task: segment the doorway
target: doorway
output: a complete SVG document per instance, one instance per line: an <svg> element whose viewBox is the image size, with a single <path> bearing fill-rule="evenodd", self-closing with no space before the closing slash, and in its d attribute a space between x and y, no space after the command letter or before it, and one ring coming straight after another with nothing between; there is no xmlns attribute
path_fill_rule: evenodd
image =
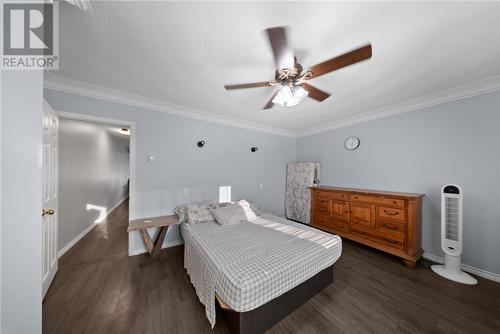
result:
<svg viewBox="0 0 500 334"><path fill-rule="evenodd" d="M49 249L48 253L55 259L55 265L50 270L50 279L46 280L46 274L44 269L43 290L44 296L57 269L57 260L69 251L94 228L106 221L106 217L127 200L129 216L133 213L134 206L132 200L128 206L128 200L133 196L135 187L135 124L130 122L94 117L85 115L64 113L58 112L56 118L58 127L56 144L58 161L55 174L58 200L50 208L57 212L52 215L55 227L51 226L49 234L56 241L52 241L44 235L44 247ZM44 156L44 166L50 166L46 161ZM44 203L44 208L50 207Z"/></svg>

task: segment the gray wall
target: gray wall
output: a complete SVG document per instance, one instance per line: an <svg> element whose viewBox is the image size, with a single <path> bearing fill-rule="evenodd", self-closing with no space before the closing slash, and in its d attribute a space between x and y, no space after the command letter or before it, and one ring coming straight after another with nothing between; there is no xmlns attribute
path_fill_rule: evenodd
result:
<svg viewBox="0 0 500 334"><path fill-rule="evenodd" d="M1 141L1 242L0 259L1 267L1 323L0 332L6 334L21 333L40 333L42 320L42 220L41 216L42 202L42 167L40 159L40 152L42 145L42 113L43 103L42 94L43 80L42 71L1 71Z"/></svg>
<svg viewBox="0 0 500 334"><path fill-rule="evenodd" d="M500 275L500 91L466 99L439 105L421 110L301 138L297 142L297 160L302 161L317 161L321 163L321 184L330 185L425 193L423 219L423 247L426 252L443 257L440 247L440 190L443 184L456 183L464 188L464 243L462 259L465 264ZM349 152L342 147L347 136L359 136L361 143L356 151Z"/></svg>
<svg viewBox="0 0 500 334"><path fill-rule="evenodd" d="M136 122L136 195L133 199L136 207L135 218L171 214L177 204L211 198L218 199L219 186L231 186L233 199L246 198L256 202L263 210L283 216L286 173L286 164L296 160L296 148L294 139L179 117L169 114L94 99L45 89L45 97L55 110ZM180 240L178 229L170 229L165 243L174 243ZM138 234L133 234L131 244L137 245L131 252L144 248ZM206 140L206 145L202 150L195 145L198 140ZM155 156L156 160L153 164L148 162L148 155ZM250 152L251 146L258 146L260 150L256 153Z"/></svg>
<svg viewBox="0 0 500 334"><path fill-rule="evenodd" d="M127 183L129 176L129 137L112 132L115 127L83 121L73 120L62 118L59 124L59 212L58 245L59 251L95 222L99 223L100 218L128 195ZM94 209L88 205L100 207L100 209Z"/></svg>

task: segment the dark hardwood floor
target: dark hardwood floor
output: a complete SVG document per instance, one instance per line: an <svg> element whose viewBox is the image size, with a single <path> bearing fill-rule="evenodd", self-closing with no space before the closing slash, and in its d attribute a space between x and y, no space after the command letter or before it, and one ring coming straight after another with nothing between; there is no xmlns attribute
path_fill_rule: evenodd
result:
<svg viewBox="0 0 500 334"><path fill-rule="evenodd" d="M212 331L183 266L183 247L164 249L156 260L151 260L148 255L128 257L128 236L126 231L128 220L128 203L124 203L109 215L106 221L99 225L60 259L58 272L43 304L43 333L228 333L227 329L221 317ZM500 333L500 284L480 278L478 286L465 286L442 279L420 264L414 269L407 268L396 258L345 240L343 254L335 267L334 283L271 329L270 333L491 333Z"/></svg>

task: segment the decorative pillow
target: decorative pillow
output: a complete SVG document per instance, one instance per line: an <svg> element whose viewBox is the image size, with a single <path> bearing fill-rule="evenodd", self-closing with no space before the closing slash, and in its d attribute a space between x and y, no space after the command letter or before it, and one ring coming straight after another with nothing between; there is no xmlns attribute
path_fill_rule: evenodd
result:
<svg viewBox="0 0 500 334"><path fill-rule="evenodd" d="M246 221L255 219L257 217L250 207L247 201L240 201L232 205L224 206L214 209L212 209L212 213L216 220L220 225L230 225L242 223Z"/></svg>
<svg viewBox="0 0 500 334"><path fill-rule="evenodd" d="M215 219L213 215L209 206L207 205L203 205L201 206L188 206L187 211L187 222L191 224L192 223L202 223L212 221L216 220Z"/></svg>
<svg viewBox="0 0 500 334"><path fill-rule="evenodd" d="M196 210L197 208L204 207L210 207L208 206L216 203L216 202L212 200L205 200L201 201L192 203L186 203L178 206L174 209L174 213L177 215L179 223L188 222L188 211ZM214 220L213 215L210 220Z"/></svg>
<svg viewBox="0 0 500 334"><path fill-rule="evenodd" d="M250 209L254 212L256 216L260 216L264 214L265 213L261 211L254 202L248 201L244 199L241 200L237 202L240 203L244 202L247 203L250 207Z"/></svg>
<svg viewBox="0 0 500 334"><path fill-rule="evenodd" d="M210 209L214 210L220 207L224 207L229 206L234 204L234 202L223 202L221 203L217 202L213 202L209 204Z"/></svg>

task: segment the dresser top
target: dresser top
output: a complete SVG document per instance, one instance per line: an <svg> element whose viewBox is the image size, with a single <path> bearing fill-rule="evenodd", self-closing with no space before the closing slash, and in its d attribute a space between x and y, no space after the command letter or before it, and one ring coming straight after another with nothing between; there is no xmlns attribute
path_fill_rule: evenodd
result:
<svg viewBox="0 0 500 334"><path fill-rule="evenodd" d="M339 187L327 186L314 186L309 189L316 190L338 191L343 192L352 192L360 194L374 195L383 196L389 196L409 198L419 198L425 196L425 194L417 193L396 192L384 191L373 190L354 188Z"/></svg>

